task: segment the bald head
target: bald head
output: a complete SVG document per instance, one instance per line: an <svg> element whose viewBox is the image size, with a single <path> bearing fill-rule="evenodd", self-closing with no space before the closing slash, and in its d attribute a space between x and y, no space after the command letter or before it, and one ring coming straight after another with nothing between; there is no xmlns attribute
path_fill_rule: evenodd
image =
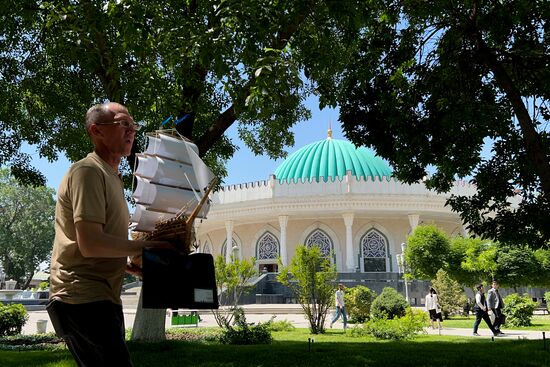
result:
<svg viewBox="0 0 550 367"><path fill-rule="evenodd" d="M85 121L86 129L89 133L91 125L95 123L102 124L108 123L113 121L118 113L123 113L128 114L128 111L126 107L118 103L114 102L107 102L109 103L99 104L95 105L89 108L86 114L86 119Z"/></svg>

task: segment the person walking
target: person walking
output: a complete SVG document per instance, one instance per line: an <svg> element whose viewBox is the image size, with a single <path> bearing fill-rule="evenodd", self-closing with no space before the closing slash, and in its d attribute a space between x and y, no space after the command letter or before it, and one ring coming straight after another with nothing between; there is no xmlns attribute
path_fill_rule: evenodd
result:
<svg viewBox="0 0 550 367"><path fill-rule="evenodd" d="M428 294L425 298L425 309L429 312L430 321L432 329L435 329L434 325L434 321L437 321L438 325L438 329L441 330L442 328L441 324L442 320L441 308L439 304L437 293L433 287L431 287Z"/></svg>
<svg viewBox="0 0 550 367"><path fill-rule="evenodd" d="M63 178L58 189L55 216L55 229L50 274L50 298L47 309L51 321L57 335L64 339L69 350L79 366L133 366L125 342L125 331L121 295L124 273L138 274L140 269L128 263L128 257L141 254L144 247L175 248L171 243L163 241L133 241L128 239L129 210L125 199L123 181L118 169L122 158L130 154L138 126L124 105L112 102L93 106L86 112L85 127L95 149L84 158L73 164Z"/></svg>
<svg viewBox="0 0 550 367"><path fill-rule="evenodd" d="M476 319L474 323L473 330L473 336L479 336L478 332L478 328L482 318L484 320L495 337L500 335L494 328L489 317L487 310L487 305L484 292L483 285L479 283L476 287L477 291L475 297L475 303L473 308L476 315Z"/></svg>
<svg viewBox="0 0 550 367"><path fill-rule="evenodd" d="M335 293L336 312L330 324L330 328L332 328L333 324L337 321L340 316L342 316L344 327L343 325L344 331L347 327L347 317L345 309L344 294L344 285L340 283L336 292Z"/></svg>
<svg viewBox="0 0 550 367"><path fill-rule="evenodd" d="M502 310L504 307L504 302L499 292L499 284L497 281L493 280L492 284L492 288L488 291L487 304L488 308L488 312L492 312L494 316L494 321L493 326L498 333L502 335L505 334L501 332L500 328L503 322L504 316Z"/></svg>

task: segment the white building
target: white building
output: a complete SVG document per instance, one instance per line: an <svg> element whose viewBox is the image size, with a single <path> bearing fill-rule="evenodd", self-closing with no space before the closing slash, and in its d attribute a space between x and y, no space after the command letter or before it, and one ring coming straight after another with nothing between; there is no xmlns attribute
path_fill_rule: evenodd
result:
<svg viewBox="0 0 550 367"><path fill-rule="evenodd" d="M200 242L200 251L229 257L234 250L240 258L256 257L259 271L265 268L270 272L277 272L277 257L281 257L283 264L287 265L294 255L296 247L301 244L316 245L335 263L340 278L346 278L346 273L353 273L355 280L394 278L398 274L397 255L402 252L401 245L412 230L421 223L433 223L450 235L464 234L465 230L457 213L452 212L444 203L451 194L472 195L476 188L462 181L456 183L448 194L439 194L426 188L422 183L410 185L402 183L394 178L390 167L381 159L364 147L356 148L352 143L342 140L332 139L330 129L327 139L309 144L290 155L267 180L224 187L214 194L209 215L198 227L197 238Z"/></svg>

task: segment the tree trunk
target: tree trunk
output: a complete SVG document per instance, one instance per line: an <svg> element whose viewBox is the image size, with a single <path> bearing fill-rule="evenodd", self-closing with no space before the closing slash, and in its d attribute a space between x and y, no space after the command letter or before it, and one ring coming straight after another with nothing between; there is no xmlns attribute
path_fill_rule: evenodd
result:
<svg viewBox="0 0 550 367"><path fill-rule="evenodd" d="M131 340L145 342L158 342L166 340L165 329L165 325L166 309L144 309L142 306L142 292L140 292L138 305L132 331Z"/></svg>

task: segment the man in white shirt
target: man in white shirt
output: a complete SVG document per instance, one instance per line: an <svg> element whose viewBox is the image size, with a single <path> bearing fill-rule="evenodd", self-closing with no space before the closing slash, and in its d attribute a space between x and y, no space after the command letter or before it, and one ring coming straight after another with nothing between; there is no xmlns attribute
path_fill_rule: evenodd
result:
<svg viewBox="0 0 550 367"><path fill-rule="evenodd" d="M347 327L347 318L345 309L344 294L344 285L340 283L339 285L338 283L338 288L335 294L336 308L336 312L330 324L330 328L332 328L332 325L337 321L341 314L343 320L344 326L344 331Z"/></svg>

